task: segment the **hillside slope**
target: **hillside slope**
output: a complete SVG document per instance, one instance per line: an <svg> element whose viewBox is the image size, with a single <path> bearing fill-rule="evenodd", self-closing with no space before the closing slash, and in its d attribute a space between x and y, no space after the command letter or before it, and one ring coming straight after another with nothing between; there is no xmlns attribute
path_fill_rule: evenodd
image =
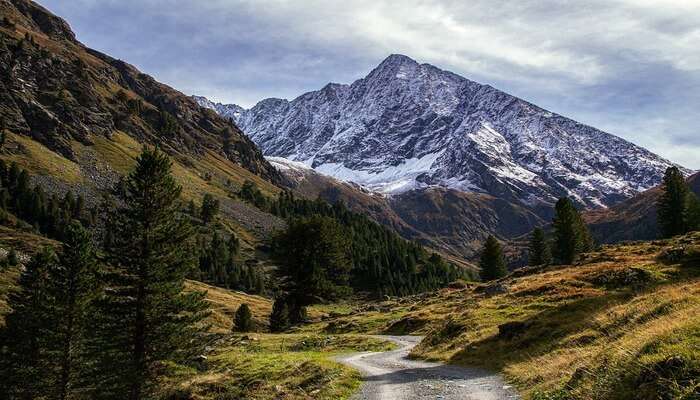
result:
<svg viewBox="0 0 700 400"><path fill-rule="evenodd" d="M1 0L0 8L0 130L4 131L5 140L0 152L0 158L8 163L14 162L31 173L33 183L39 183L45 191L61 195L69 190L82 195L90 208L95 208L105 190L111 189L120 176L128 172L144 144L158 146L174 161L173 173L183 188L183 198L199 203L206 192L221 200L222 222L226 230L236 233L241 240L245 258L258 258L256 246L274 230L283 226L282 220L236 199L233 195L245 181L253 181L266 194L278 193L282 177L264 158L258 148L236 126L214 112L201 107L189 97L157 81L128 64L86 47L77 40L67 23L36 3L26 0Z"/></svg>
<svg viewBox="0 0 700 400"><path fill-rule="evenodd" d="M613 243L625 240L650 240L658 237L657 216L656 202L661 194L660 188L656 187L637 195L632 198L606 209L588 211L584 216L591 229L592 233L599 243ZM689 187L695 194L700 196L700 173L696 173L687 179Z"/></svg>
<svg viewBox="0 0 700 400"><path fill-rule="evenodd" d="M530 399L696 399L700 394L700 252L700 232L666 241L641 242L603 247L600 251L588 254L579 264L570 266L532 267L517 271L505 278L488 284L455 286L437 293L361 307L324 322L320 328L329 332L419 333L427 336L412 354L420 357L467 365L481 365L504 373Z"/></svg>
<svg viewBox="0 0 700 400"><path fill-rule="evenodd" d="M30 137L66 158L76 160L72 142L90 145L99 137L110 138L115 131L123 131L141 142L157 144L170 151L199 155L212 151L269 180L279 177L253 144L242 132L218 115L203 108L190 98L142 73L129 64L83 46L77 39L66 22L30 0L5 0L0 3L0 14L3 18L0 28L0 69L3 78L1 83L0 114L6 128L15 133ZM224 150L223 137L226 132L229 142Z"/></svg>

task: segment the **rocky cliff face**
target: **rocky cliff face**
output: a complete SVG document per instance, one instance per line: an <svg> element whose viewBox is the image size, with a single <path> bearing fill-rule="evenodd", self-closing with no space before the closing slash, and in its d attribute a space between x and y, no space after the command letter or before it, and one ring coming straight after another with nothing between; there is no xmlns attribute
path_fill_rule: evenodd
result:
<svg viewBox="0 0 700 400"><path fill-rule="evenodd" d="M548 111L489 86L480 84L427 64L420 64L405 56L392 54L366 77L349 85L329 84L318 91L306 93L293 100L265 99L236 118L237 123L262 149L266 155L283 157L305 163L318 171L343 180L357 183L379 192L395 194L418 188L435 186L467 192L484 193L537 210L547 210L557 197L570 196L586 207L594 208L611 205L658 184L669 162L644 149L617 137Z"/></svg>
<svg viewBox="0 0 700 400"><path fill-rule="evenodd" d="M96 136L109 137L117 130L122 131L143 143L157 144L170 153L201 154L206 151L216 152L265 179L275 181L280 178L278 172L267 163L258 149L236 126L217 114L201 107L191 98L157 81L126 63L85 47L78 41L66 22L35 3L27 0L0 0L0 121L9 131L30 137L69 159L76 159L71 143L75 141L89 145Z"/></svg>

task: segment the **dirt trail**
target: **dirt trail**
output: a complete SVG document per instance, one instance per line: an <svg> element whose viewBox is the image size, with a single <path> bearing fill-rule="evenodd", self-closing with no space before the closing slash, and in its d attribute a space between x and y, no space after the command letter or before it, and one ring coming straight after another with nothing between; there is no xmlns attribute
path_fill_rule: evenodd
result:
<svg viewBox="0 0 700 400"><path fill-rule="evenodd" d="M423 338L415 336L380 336L397 344L399 348L393 351L377 353L360 353L339 358L340 362L358 369L364 376L362 388L352 399L357 400L416 400L420 399L465 400L487 400L520 399L515 390L504 383L500 376L478 368L469 368L417 360L408 360L407 356L413 347Z"/></svg>

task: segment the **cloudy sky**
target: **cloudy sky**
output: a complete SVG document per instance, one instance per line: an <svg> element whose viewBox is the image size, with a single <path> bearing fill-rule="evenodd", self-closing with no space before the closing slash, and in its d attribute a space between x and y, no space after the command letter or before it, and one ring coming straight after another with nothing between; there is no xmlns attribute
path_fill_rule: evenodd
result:
<svg viewBox="0 0 700 400"><path fill-rule="evenodd" d="M200 94L221 102L232 102L247 107L266 97L292 98L331 82L349 83L362 77L391 53L401 53L517 95L540 106L623 137L687 167L700 169L700 0L527 0L511 1L489 0L454 1L404 0L290 0L286 1L196 0L38 0L42 4L68 20L83 43L127 61L164 82L188 94Z"/></svg>

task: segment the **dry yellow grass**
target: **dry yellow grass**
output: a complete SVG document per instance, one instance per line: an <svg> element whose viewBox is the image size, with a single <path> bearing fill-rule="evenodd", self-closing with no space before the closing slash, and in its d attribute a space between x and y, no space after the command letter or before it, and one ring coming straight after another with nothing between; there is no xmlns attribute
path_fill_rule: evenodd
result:
<svg viewBox="0 0 700 400"><path fill-rule="evenodd" d="M617 399L696 398L700 393L700 241L700 233L672 240L607 246L586 256L576 265L523 270L496 282L463 289L446 289L437 293L381 303L376 307L385 308L386 312L367 311L355 312L320 324L317 329L382 332L399 331L426 334L426 339L414 351L415 356L466 365L479 365L503 372L508 380L520 387L526 399ZM669 249L683 247L686 255L676 262L662 261L658 256Z"/></svg>
<svg viewBox="0 0 700 400"><path fill-rule="evenodd" d="M206 300L209 302L212 313L208 321L212 326L212 331L218 333L224 333L231 332L233 317L235 312L241 304L245 303L249 305L255 321L261 330L265 330L267 326L270 313L271 313L272 303L270 299L259 296L246 294L241 292L227 290L196 281L186 281L186 290L202 291L206 292Z"/></svg>

